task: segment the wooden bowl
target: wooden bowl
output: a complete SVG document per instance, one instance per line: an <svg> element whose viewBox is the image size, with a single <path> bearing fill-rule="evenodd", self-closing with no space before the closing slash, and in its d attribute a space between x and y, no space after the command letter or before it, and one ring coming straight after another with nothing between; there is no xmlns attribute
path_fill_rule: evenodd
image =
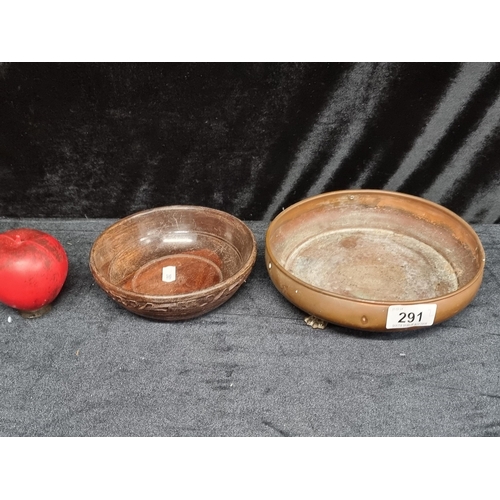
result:
<svg viewBox="0 0 500 500"><path fill-rule="evenodd" d="M192 206L167 206L139 212L120 220L108 228L96 239L90 254L90 268L95 280L111 298L133 313L143 316L163 320L184 320L207 313L227 301L238 289L249 275L255 262L257 251L254 235L246 225L232 215L211 208Z"/></svg>
<svg viewBox="0 0 500 500"><path fill-rule="evenodd" d="M348 190L327 193L307 199L293 205L281 213L271 222L266 235L266 265L272 281L278 290L294 305L321 320L356 329L372 331L399 330L429 326L446 320L465 308L473 299L481 284L485 263L485 253L477 234L463 219L444 207L418 197L393 192L373 190Z"/></svg>

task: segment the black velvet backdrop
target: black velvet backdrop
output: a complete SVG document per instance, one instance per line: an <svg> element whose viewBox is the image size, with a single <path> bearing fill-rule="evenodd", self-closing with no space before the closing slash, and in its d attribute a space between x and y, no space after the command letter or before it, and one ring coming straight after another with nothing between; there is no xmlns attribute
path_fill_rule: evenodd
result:
<svg viewBox="0 0 500 500"><path fill-rule="evenodd" d="M415 194L447 206L472 223L500 223L500 64L494 63L54 63L0 63L0 216L31 217L120 217L149 207L173 204L199 204L221 209L247 220L269 220L284 207L303 198L326 191L350 188L381 188Z"/></svg>

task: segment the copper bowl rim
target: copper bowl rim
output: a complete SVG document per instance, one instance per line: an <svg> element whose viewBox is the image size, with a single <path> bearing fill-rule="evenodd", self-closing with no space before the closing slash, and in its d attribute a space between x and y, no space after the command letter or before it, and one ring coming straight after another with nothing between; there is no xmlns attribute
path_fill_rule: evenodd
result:
<svg viewBox="0 0 500 500"><path fill-rule="evenodd" d="M223 290L227 288L228 284L239 281L243 275L244 276L250 272L255 263L257 255L257 246L254 234L246 224L236 217L226 212L216 209L208 207L193 205L167 205L139 211L120 219L107 228L97 237L92 246L89 260L91 272L102 288L106 290L111 290L122 296L126 296L133 300L148 300L156 302L160 301L164 302L170 300L189 299L202 297L220 289ZM252 250L249 257L239 270L234 274L228 278L212 286L196 291L183 294L163 295L155 295L143 294L128 290L122 288L113 284L98 273L94 260L94 255L97 246L107 235L109 231L135 218L140 218L154 212L167 211L173 209L191 211L208 211L222 216L238 224L242 229L249 236L252 243Z"/></svg>
<svg viewBox="0 0 500 500"><path fill-rule="evenodd" d="M269 225L266 232L265 243L265 249L273 266L275 266L287 277L297 283L313 291L324 295L354 303L378 305L388 307L395 304L395 301L388 301L361 299L353 297L349 297L314 286L298 278L281 265L275 257L269 244L269 238L274 226L278 225L279 221L290 212L300 206L322 198L328 198L335 194L340 196L347 195L377 194L391 197L404 198L431 206L441 211L445 214L454 219L468 231L476 242L479 255L479 267L477 271L470 281L453 292L436 297L425 299L415 300L397 301L397 304L404 305L415 305L433 303L461 294L470 287L474 286L477 280L482 278L484 271L486 258L483 246L477 234L472 227L463 219L454 212L439 204L423 198L409 194L392 191L369 189L354 189L352 190L342 190L326 192L321 194L306 198L289 206L275 217Z"/></svg>

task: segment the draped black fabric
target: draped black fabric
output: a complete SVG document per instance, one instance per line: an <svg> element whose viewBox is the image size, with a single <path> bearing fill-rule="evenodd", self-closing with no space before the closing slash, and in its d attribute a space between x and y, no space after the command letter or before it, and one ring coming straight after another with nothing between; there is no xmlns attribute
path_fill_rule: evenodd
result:
<svg viewBox="0 0 500 500"><path fill-rule="evenodd" d="M421 196L450 208L471 223L500 223L500 64L494 63L39 63L1 63L0 68L0 217L121 217L156 205L197 204L225 210L243 219L270 221L282 208L311 195L327 191L354 188L388 189Z"/></svg>

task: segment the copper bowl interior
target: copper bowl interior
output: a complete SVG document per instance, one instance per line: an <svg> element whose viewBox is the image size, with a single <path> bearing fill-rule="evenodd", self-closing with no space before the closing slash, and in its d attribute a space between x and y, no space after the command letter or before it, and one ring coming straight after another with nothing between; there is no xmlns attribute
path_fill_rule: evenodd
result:
<svg viewBox="0 0 500 500"><path fill-rule="evenodd" d="M167 319L183 319L207 312L228 299L250 272L256 257L256 244L253 234L243 222L227 213L205 207L187 206L169 206L143 211L122 219L104 231L96 240L91 251L90 262L91 271L99 285L113 298L129 309L141 315Z"/></svg>
<svg viewBox="0 0 500 500"><path fill-rule="evenodd" d="M330 296L333 309L340 304L332 299L339 298L359 304L362 311L362 303L378 303L382 310L392 304L405 304L439 300L444 297L455 297L455 309L459 311L470 297L460 297L461 291L482 278L484 263L484 251L477 235L468 224L455 214L441 206L418 197L391 192L372 190L351 190L327 193L297 203L278 215L269 227L266 238L266 250L269 270L274 283L285 296L308 312L328 321L344 324L341 311L319 312L315 309L315 293ZM282 277L311 291L309 299L295 296L298 292L288 293ZM371 327L383 329L383 324L378 324ZM346 321L352 327L352 321Z"/></svg>

